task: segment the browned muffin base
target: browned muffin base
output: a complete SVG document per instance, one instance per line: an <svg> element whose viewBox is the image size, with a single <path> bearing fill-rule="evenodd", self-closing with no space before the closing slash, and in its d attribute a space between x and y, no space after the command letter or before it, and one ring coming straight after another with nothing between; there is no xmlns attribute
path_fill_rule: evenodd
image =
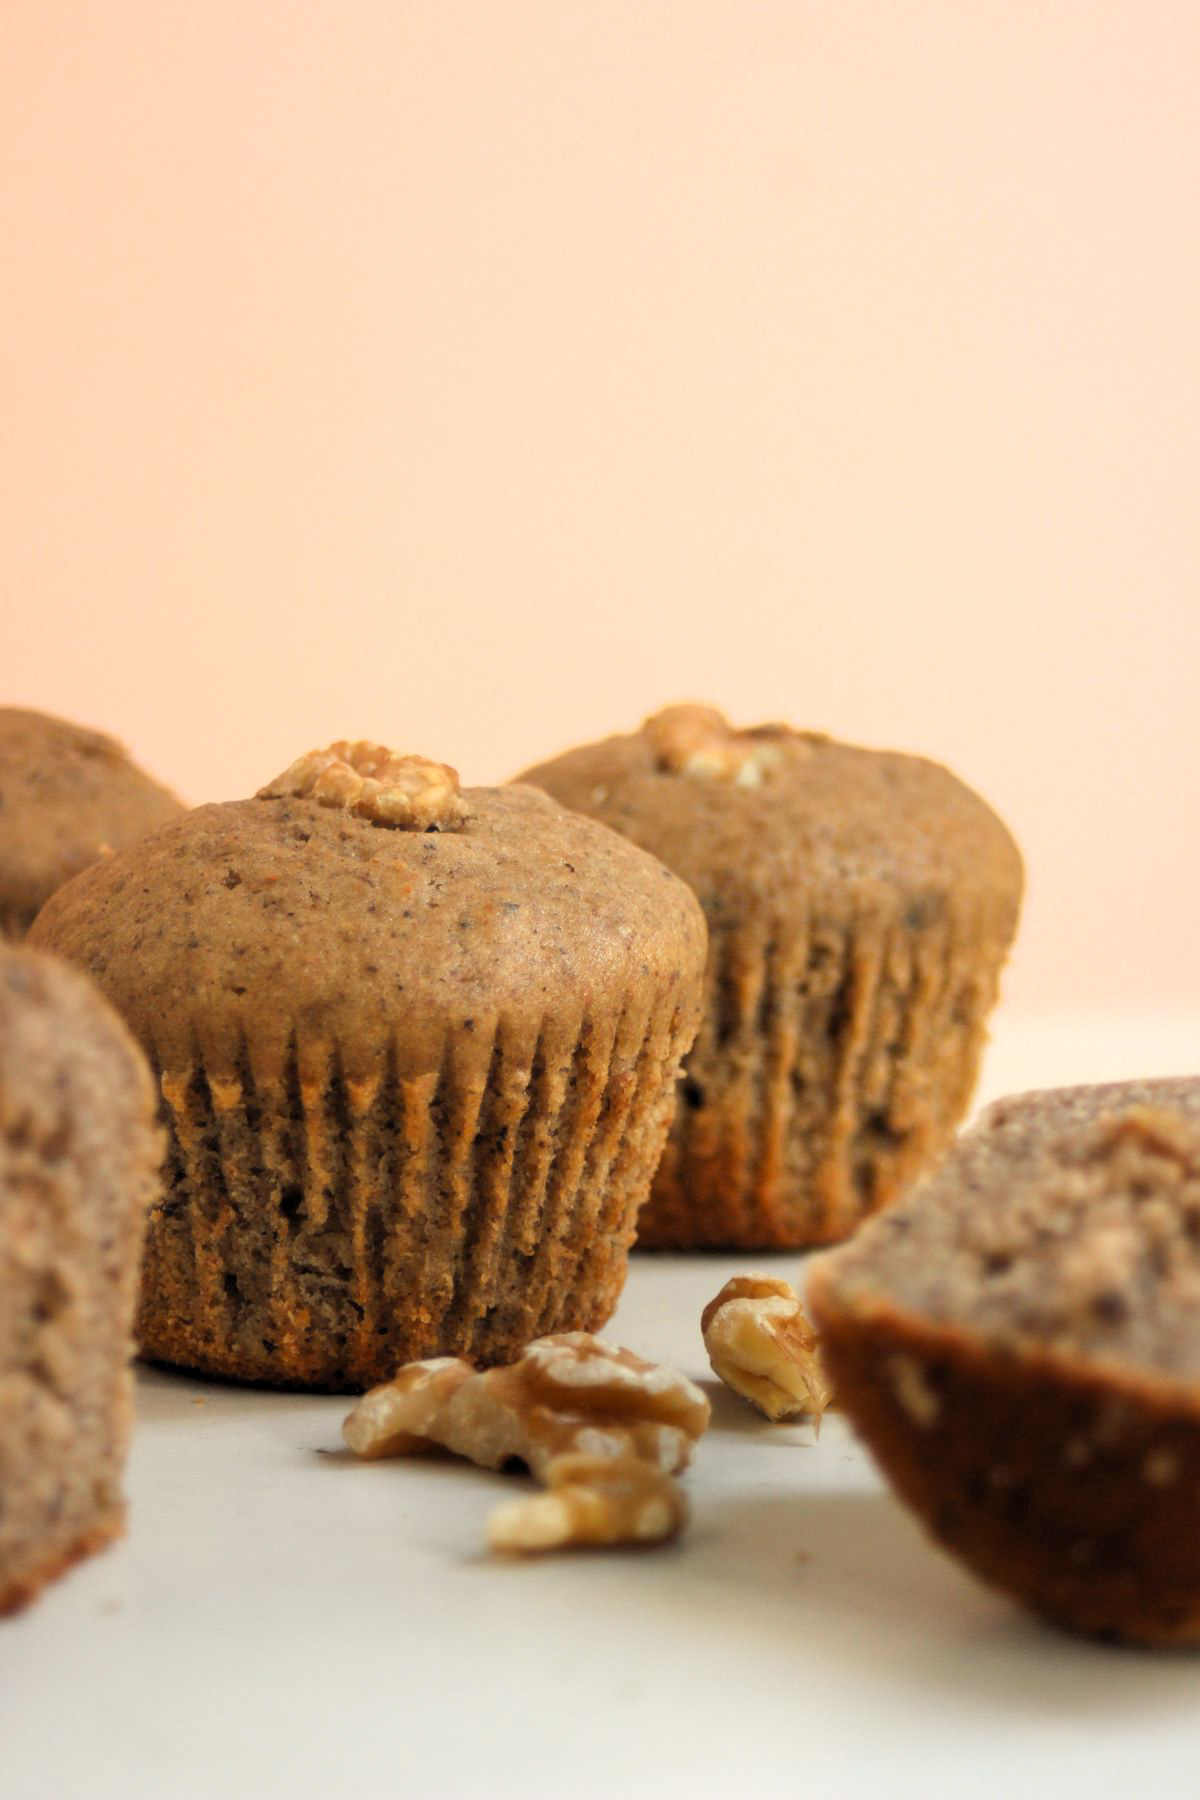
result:
<svg viewBox="0 0 1200 1800"><path fill-rule="evenodd" d="M21 1611L36 1599L44 1587L56 1580L85 1558L106 1548L126 1532L126 1510L121 1506L113 1509L107 1517L98 1519L84 1532L58 1550L47 1552L40 1562L25 1570L20 1577L0 1589L0 1617L12 1615Z"/></svg>
<svg viewBox="0 0 1200 1800"><path fill-rule="evenodd" d="M816 1282L808 1295L834 1391L887 1477L934 1538L986 1582L1018 1598L1049 1621L1082 1633L1163 1645L1200 1641L1200 1533L1196 1532L1194 1496L1200 1486L1200 1406L1136 1388L1123 1398L1109 1381L1061 1365L1052 1358L987 1364L971 1340L922 1330L903 1315L873 1318L868 1325L840 1314Z"/></svg>

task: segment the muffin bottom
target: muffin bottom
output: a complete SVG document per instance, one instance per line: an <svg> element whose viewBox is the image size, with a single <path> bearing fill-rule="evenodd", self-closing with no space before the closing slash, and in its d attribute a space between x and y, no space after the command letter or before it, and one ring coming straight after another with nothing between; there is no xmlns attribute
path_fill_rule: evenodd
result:
<svg viewBox="0 0 1200 1800"><path fill-rule="evenodd" d="M1152 1645L1184 1645L1200 1641L1200 1549L1192 1499L1200 1482L1200 1409L1149 1383L1142 1387L1083 1373L1048 1354L1021 1359L990 1356L962 1332L923 1330L917 1322L891 1310L865 1319L845 1315L815 1280L809 1295L833 1389L885 1474L934 1539L990 1585L1015 1597L1049 1622L1077 1633Z"/></svg>
<svg viewBox="0 0 1200 1800"><path fill-rule="evenodd" d="M142 1354L209 1374L274 1385L354 1392L389 1377L406 1361L450 1353L484 1364L508 1360L532 1338L559 1330L596 1329L610 1316L622 1287L637 1216L669 1125L677 1066L691 1023L672 1001L604 1017L544 1022L532 1036L504 1022L448 1044L434 1071L406 1076L390 1051L377 1074L356 1079L345 1073L336 1045L293 1042L281 1068L256 1071L246 1043L224 1067L210 1057L160 1077L170 1131L166 1199L150 1224L138 1327Z"/></svg>
<svg viewBox="0 0 1200 1800"><path fill-rule="evenodd" d="M124 1505L112 1508L82 1532L36 1559L27 1570L0 1589L0 1618L19 1612L34 1601L42 1589L66 1573L79 1562L101 1550L125 1534L126 1514Z"/></svg>

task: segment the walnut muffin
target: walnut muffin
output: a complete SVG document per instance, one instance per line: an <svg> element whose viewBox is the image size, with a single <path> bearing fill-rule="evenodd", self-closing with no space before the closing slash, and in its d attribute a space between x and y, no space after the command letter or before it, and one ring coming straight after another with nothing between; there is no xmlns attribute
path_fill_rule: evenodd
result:
<svg viewBox="0 0 1200 1800"><path fill-rule="evenodd" d="M1060 1625L1154 1644L1200 1640L1200 1538L1194 1499L1200 1484L1200 1079L1063 1090L999 1102L961 1142L939 1170L847 1246L813 1265L807 1292L835 1392L890 1480L937 1540L980 1576Z"/></svg>
<svg viewBox="0 0 1200 1800"><path fill-rule="evenodd" d="M969 1101L1002 963L1014 933L1022 887L1021 860L1008 832L984 802L945 769L918 758L862 749L775 724L737 732L712 709L679 705L649 719L639 732L570 751L520 777L649 849L694 889L706 914L711 939L703 1024L686 1066L681 1105L639 1229L639 1243L648 1247L795 1248L843 1238L940 1154Z"/></svg>
<svg viewBox="0 0 1200 1800"><path fill-rule="evenodd" d="M507 1360L535 1336L601 1325L616 1304L634 1228L670 1120L678 1069L698 1022L705 951L704 919L689 890L648 854L528 788L460 790L453 769L365 744L342 743L304 758L252 800L201 807L124 854L87 871L51 900L31 935L91 972L145 1046L159 1079L170 1140L165 1200L151 1220L138 1330L146 1354L203 1371L271 1383L351 1390L380 1382L406 1361L453 1353L483 1364Z"/></svg>
<svg viewBox="0 0 1200 1800"><path fill-rule="evenodd" d="M157 1193L162 1146L150 1073L126 1029L97 992L76 972L26 950L0 947L0 1613L19 1607L61 1570L121 1532L124 1509L120 1486L131 1422L131 1353L138 1264L148 1207Z"/></svg>
<svg viewBox="0 0 1200 1800"><path fill-rule="evenodd" d="M137 767L119 744L107 736L37 712L16 708L0 708L0 939L21 940L48 895L79 871L109 851L122 849L182 812L181 802Z"/></svg>

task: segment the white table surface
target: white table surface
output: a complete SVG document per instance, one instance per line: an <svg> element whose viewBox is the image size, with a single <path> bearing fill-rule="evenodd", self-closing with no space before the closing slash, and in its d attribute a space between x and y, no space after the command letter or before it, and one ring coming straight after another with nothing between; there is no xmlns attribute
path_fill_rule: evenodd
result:
<svg viewBox="0 0 1200 1800"><path fill-rule="evenodd" d="M482 1554L484 1517L520 1481L447 1462L358 1464L339 1452L345 1400L243 1391L146 1370L140 1374L129 1537L55 1585L31 1611L0 1625L0 1793L4 1800L160 1800L461 1795L555 1800L624 1795L878 1796L960 1800L1200 1794L1200 1655L1152 1655L1079 1643L1038 1626L937 1553L887 1494L841 1417L828 1416L818 1443L807 1426L770 1427L711 1381L698 1332L699 1310L729 1275L763 1257L640 1257L608 1335L706 1382L715 1420L687 1479L694 1515L687 1538L669 1551L578 1554L513 1565ZM1025 1019L1000 1016L980 1098L1019 1087L1200 1068L1200 1018ZM771 1266L796 1279L803 1259L780 1256Z"/></svg>

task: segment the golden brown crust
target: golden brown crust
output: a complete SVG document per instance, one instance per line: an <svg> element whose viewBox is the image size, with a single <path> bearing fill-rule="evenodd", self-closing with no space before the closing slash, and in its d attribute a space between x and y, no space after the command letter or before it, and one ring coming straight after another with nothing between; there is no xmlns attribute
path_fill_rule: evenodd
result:
<svg viewBox="0 0 1200 1800"><path fill-rule="evenodd" d="M124 848L182 812L180 801L136 766L119 743L104 735L43 714L16 708L0 708L0 937L12 941L22 938L51 892L99 857Z"/></svg>
<svg viewBox="0 0 1200 1800"><path fill-rule="evenodd" d="M775 725L737 734L705 710L679 721L674 708L638 733L571 751L521 777L653 851L694 889L706 913L710 940L703 1023L689 1058L676 1121L638 1231L640 1247L793 1248L840 1240L941 1154L968 1102L984 1041L984 1023L1015 926L1022 882L1020 859L1006 829L984 803L946 770L919 759L860 749Z"/></svg>
<svg viewBox="0 0 1200 1800"><path fill-rule="evenodd" d="M45 1587L65 1574L79 1562L105 1548L125 1534L126 1516L124 1507L114 1509L107 1517L96 1522L64 1548L55 1551L31 1568L25 1570L19 1578L0 1586L0 1618L18 1613L31 1604Z"/></svg>
<svg viewBox="0 0 1200 1800"><path fill-rule="evenodd" d="M1200 1539L1195 1531L1194 1496L1200 1483L1200 1396L1169 1385L1122 1384L1046 1353L1017 1358L989 1356L963 1331L933 1330L899 1310L876 1307L868 1316L847 1310L819 1264L808 1286L809 1302L834 1391L890 1481L933 1537L987 1582L1019 1598L1047 1619L1073 1630L1151 1644L1183 1644L1200 1639Z"/></svg>
<svg viewBox="0 0 1200 1800"><path fill-rule="evenodd" d="M1193 1522L1200 1480L1200 1081L1177 1079L1057 1090L1013 1097L993 1105L944 1162L907 1197L810 1270L808 1294L835 1392L886 1473L935 1537L985 1579L1069 1628L1152 1644L1200 1640L1200 1544Z"/></svg>
<svg viewBox="0 0 1200 1800"><path fill-rule="evenodd" d="M668 1126L679 1060L695 1032L705 945L703 919L690 892L648 855L530 789L466 790L466 816L454 832L398 831L305 798L279 797L201 808L134 851L82 876L45 908L34 938L87 967L132 1025L156 1067L171 1137L165 1202L151 1225L139 1329L146 1354L249 1380L352 1389L388 1378L399 1363L441 1353L501 1361L534 1335L601 1323L616 1301L636 1220Z"/></svg>

